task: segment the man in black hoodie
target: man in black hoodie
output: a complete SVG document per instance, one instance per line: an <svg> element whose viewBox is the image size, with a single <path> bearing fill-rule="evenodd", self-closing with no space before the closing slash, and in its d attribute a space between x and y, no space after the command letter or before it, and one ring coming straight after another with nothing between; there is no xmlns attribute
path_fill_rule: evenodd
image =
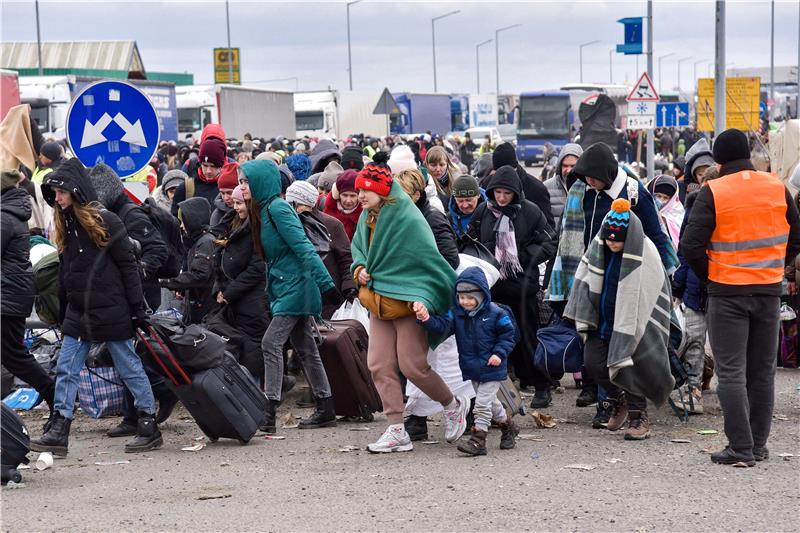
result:
<svg viewBox="0 0 800 533"><path fill-rule="evenodd" d="M161 286L171 290L181 292L185 301L183 316L186 324L200 324L213 305L212 287L214 279L214 258L215 250L214 237L208 228L210 220L210 205L205 198L194 197L183 201L177 205L179 218L183 232L184 247L188 250L186 256L186 267L180 275L171 279L161 281Z"/></svg>
<svg viewBox="0 0 800 533"><path fill-rule="evenodd" d="M536 295L539 289L539 265L549 260L556 252L557 238L545 215L537 205L525 199L517 172L513 166L502 166L492 175L486 189L487 201L478 205L469 227L468 233L487 247L498 260L502 277L492 288L492 300L510 306L516 319L522 338L510 355L515 374L520 381L521 388L535 387L536 392L534 407L547 406L551 400L551 380L533 365L533 355L537 343L536 334L538 327L538 305ZM504 235L508 231L513 232L513 243ZM546 211L550 213L549 202Z"/></svg>
<svg viewBox="0 0 800 533"><path fill-rule="evenodd" d="M52 415L54 404L55 382L42 368L29 352L23 343L25 328L25 320L31 313L36 292L31 264L29 258L29 239L28 224L32 211L30 198L26 190L17 187L23 177L17 170L4 170L0 176L0 219L2 223L0 230L0 317L2 361L6 369L36 389L42 399L46 400Z"/></svg>
<svg viewBox="0 0 800 533"><path fill-rule="evenodd" d="M800 216L786 187L772 175L756 171L751 163L748 140L743 132L730 128L719 135L713 146L713 158L719 166L719 178L709 182L699 190L680 244L680 250L690 266L701 280L707 282L708 294L707 312L708 328L719 382L717 390L724 417L724 428L729 444L722 451L711 454L712 462L720 464L743 464L750 466L769 457L766 445L770 430L774 401L774 381L780 324L779 309L784 267L792 263L800 250Z"/></svg>
<svg viewBox="0 0 800 533"><path fill-rule="evenodd" d="M520 181L524 198L537 205L546 218L547 222L551 228L555 228L556 224L551 209L551 201L549 192L546 186L539 180L528 174L525 170L518 162L516 155L516 150L512 143L506 142L498 145L492 154L492 166L495 171L504 166L508 165L515 169Z"/></svg>

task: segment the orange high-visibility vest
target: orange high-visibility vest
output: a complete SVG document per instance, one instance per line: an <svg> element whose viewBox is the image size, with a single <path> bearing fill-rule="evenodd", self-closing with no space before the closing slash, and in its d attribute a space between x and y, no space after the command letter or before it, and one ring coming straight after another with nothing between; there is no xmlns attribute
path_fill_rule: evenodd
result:
<svg viewBox="0 0 800 533"><path fill-rule="evenodd" d="M743 171L707 182L712 192L716 214L716 227L711 237L707 252L709 259L709 279L717 283L729 285L760 285L781 283L784 273L786 250L790 227L786 219L787 205L784 185L772 175L757 171Z"/></svg>

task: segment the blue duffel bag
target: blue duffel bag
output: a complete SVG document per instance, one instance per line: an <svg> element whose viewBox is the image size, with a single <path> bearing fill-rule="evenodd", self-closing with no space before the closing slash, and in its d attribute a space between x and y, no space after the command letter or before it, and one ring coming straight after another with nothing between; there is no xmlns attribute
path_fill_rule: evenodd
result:
<svg viewBox="0 0 800 533"><path fill-rule="evenodd" d="M534 356L534 364L541 371L553 379L558 380L566 373L581 372L583 365L583 344L582 340L572 324L563 320L557 319L550 325L539 329L537 333L538 344Z"/></svg>

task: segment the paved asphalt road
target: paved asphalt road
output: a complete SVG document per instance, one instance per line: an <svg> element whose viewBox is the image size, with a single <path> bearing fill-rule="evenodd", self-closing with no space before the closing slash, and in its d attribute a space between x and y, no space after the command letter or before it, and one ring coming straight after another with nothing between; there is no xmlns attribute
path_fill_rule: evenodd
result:
<svg viewBox="0 0 800 533"><path fill-rule="evenodd" d="M770 460L747 470L711 464L707 453L724 445L724 435L700 436L698 429L722 430L722 419L715 394L704 397L708 413L683 424L665 407L655 413L654 436L645 442L625 442L621 433L590 429L594 408L575 408L576 391L571 383L546 412L561 420L554 429L535 429L531 417L521 418L522 431L541 440L520 440L515 450L500 451L498 431L490 433L488 457L465 458L443 440L438 416L429 425L438 444L417 444L413 452L376 456L363 450L384 428L382 415L371 423L341 423L337 428L317 430L279 429L285 440L265 440L260 433L246 447L232 441L213 443L196 452L180 450L205 439L182 408L164 426L165 447L144 455L123 454L124 441L103 436L115 419L92 420L80 414L73 427L69 456L45 471L23 470L24 486L2 490L2 528L6 531L305 531L350 530L386 531L559 530L588 531L797 531L800 502L800 371L779 370ZM33 435L40 435L42 410L23 414ZM294 390L278 414L284 416L301 392ZM589 465L593 470L566 469L571 464ZM292 409L294 415L307 414L308 410ZM116 461L131 461L126 464L96 465ZM688 439L690 443L673 443L670 439ZM781 453L795 454L791 459L780 458Z"/></svg>

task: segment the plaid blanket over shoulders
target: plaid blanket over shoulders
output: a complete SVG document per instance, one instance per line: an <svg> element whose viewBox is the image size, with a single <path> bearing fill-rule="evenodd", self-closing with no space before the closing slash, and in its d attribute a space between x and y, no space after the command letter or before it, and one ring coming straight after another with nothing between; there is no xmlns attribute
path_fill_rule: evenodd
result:
<svg viewBox="0 0 800 533"><path fill-rule="evenodd" d="M640 219L632 212L624 249L615 308L614 327L610 343L607 363L612 383L633 394L647 398L657 405L665 403L674 387L674 379L671 374L667 349L671 310L671 287L656 247L644 234ZM597 330L600 319L601 294L603 289L605 244L596 236L578 265L564 316L575 321L577 330L585 340L590 331Z"/></svg>

